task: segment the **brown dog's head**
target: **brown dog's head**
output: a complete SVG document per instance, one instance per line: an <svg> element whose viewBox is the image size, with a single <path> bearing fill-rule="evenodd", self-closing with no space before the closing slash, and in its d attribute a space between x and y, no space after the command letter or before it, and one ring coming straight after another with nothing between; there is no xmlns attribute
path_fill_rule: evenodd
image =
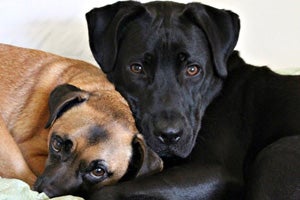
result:
<svg viewBox="0 0 300 200"><path fill-rule="evenodd" d="M122 98L116 91L110 90L104 91L100 93L96 92L88 92L71 85L65 84L55 88L49 99L50 115L46 128L50 128L49 141L49 154L45 169L43 173L38 179L35 184L35 189L41 192L45 192L50 197L68 194L84 195L88 191L97 189L103 186L113 184L119 181L160 171L162 168L162 161L154 152L147 148L141 135L137 133L131 113L128 106Z"/></svg>

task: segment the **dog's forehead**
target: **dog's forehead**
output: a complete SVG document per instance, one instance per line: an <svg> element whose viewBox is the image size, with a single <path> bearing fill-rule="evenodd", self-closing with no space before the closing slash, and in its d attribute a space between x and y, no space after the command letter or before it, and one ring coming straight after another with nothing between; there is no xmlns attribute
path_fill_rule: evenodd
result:
<svg viewBox="0 0 300 200"><path fill-rule="evenodd" d="M151 18L146 18L140 17L130 23L123 32L121 47L123 49L131 49L131 53L146 51L162 51L172 53L188 50L196 55L202 52L204 53L208 52L209 44L206 36L204 32L196 23L185 17L182 17L185 6L180 4L174 10L172 4L166 3L166 10L170 10L165 12L159 7L160 3L150 6Z"/></svg>
<svg viewBox="0 0 300 200"><path fill-rule="evenodd" d="M107 123L118 122L127 126L130 127L134 124L134 119L128 105L126 101L117 91L114 90L110 91L104 91L100 93L93 93L87 103L87 104L93 112L96 118L97 117L104 118L100 121L104 122L107 121Z"/></svg>
<svg viewBox="0 0 300 200"><path fill-rule="evenodd" d="M144 5L148 12L154 15L162 17L160 16L168 16L177 15L181 13L182 13L185 8L185 4L174 2L167 1L163 2L158 1L154 1L154 2L145 3Z"/></svg>
<svg viewBox="0 0 300 200"><path fill-rule="evenodd" d="M53 128L53 132L56 132L58 134L67 134L71 139L71 137L75 140L78 138L83 138L88 141L96 141L109 139L110 140L116 137L121 137L118 135L123 135L125 137L132 138L137 131L132 114L127 104L123 102L120 95L115 91L112 91L108 94L102 95L91 95L88 101L71 109L65 113L54 123Z"/></svg>
<svg viewBox="0 0 300 200"><path fill-rule="evenodd" d="M119 123L115 122L114 123L108 124L101 124L103 125L97 124L91 124L86 131L86 138L85 136L87 146L91 146L100 144L101 143L104 145L116 145L121 147L121 149L123 145L126 146L130 146L133 139L136 134L133 130Z"/></svg>
<svg viewBox="0 0 300 200"><path fill-rule="evenodd" d="M85 137L80 137L77 135L72 139L77 141L77 147L75 151L80 152L81 156L82 155L80 159L83 159L90 162L93 160L103 160L107 163L110 170L115 170L121 167L117 166L126 163L128 164L132 153L132 143L135 133L130 132L127 128L117 123L115 124L106 125L102 127L98 126L91 126L89 127Z"/></svg>
<svg viewBox="0 0 300 200"><path fill-rule="evenodd" d="M89 104L84 104L86 105L81 105L76 108L69 111L65 113L54 123L53 128L57 130L57 132L65 133L76 136L80 137L91 138L99 138L97 137L106 138L111 138L119 134L123 134L132 137L137 131L134 122L134 120L129 109L130 108L125 107L123 111L117 107L113 108L112 109L113 105L94 106Z"/></svg>
<svg viewBox="0 0 300 200"><path fill-rule="evenodd" d="M102 125L96 124L91 124L78 130L77 132L66 134L65 135L75 143L76 143L76 147L77 151L84 151L90 147L98 149L96 154L100 153L114 151L114 152L121 151L126 149L131 148L131 144L134 137L135 133L131 132L128 128L116 123L117 124L108 124Z"/></svg>

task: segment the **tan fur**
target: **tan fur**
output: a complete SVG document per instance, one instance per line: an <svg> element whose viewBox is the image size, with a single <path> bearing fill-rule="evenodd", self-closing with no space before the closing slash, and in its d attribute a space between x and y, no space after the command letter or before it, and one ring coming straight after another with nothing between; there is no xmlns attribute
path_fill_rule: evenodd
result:
<svg viewBox="0 0 300 200"><path fill-rule="evenodd" d="M96 67L82 61L64 58L51 54L39 51L20 48L1 44L0 47L0 89L1 93L0 104L0 176L5 177L21 179L32 185L36 179L36 177L42 173L48 153L48 141L49 135L55 132L62 135L67 134L75 143L72 150L79 152L83 158L90 160L97 158L102 158L109 162L110 170L114 172L114 176L102 184L109 184L117 181L125 172L128 166L123 163L128 163L130 158L132 149L131 144L132 139L137 132L132 116L127 104L121 96L114 90L114 86L106 80L105 75ZM83 90L88 91L91 95L86 105L72 109L61 116L50 129L44 129L45 125L49 116L48 101L51 91L57 86L66 83L71 84ZM105 127L109 130L109 137L98 145L87 146L87 142L84 136L88 128L96 124Z"/></svg>

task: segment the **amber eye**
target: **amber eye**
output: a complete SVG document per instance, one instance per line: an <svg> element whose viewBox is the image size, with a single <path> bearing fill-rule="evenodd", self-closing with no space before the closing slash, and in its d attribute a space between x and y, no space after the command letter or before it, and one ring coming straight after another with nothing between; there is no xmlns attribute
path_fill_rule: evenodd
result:
<svg viewBox="0 0 300 200"><path fill-rule="evenodd" d="M54 138L52 141L52 145L51 143L52 149L56 152L60 152L63 146L63 144L61 140L57 138Z"/></svg>
<svg viewBox="0 0 300 200"><path fill-rule="evenodd" d="M200 73L201 69L200 66L196 65L191 65L187 67L186 70L186 74L189 76L195 76Z"/></svg>
<svg viewBox="0 0 300 200"><path fill-rule="evenodd" d="M100 177L104 176L105 172L105 170L99 167L96 168L90 172L91 175L96 178L102 178Z"/></svg>
<svg viewBox="0 0 300 200"><path fill-rule="evenodd" d="M143 66L137 63L132 64L130 66L130 70L134 73L138 74L142 74L143 72Z"/></svg>

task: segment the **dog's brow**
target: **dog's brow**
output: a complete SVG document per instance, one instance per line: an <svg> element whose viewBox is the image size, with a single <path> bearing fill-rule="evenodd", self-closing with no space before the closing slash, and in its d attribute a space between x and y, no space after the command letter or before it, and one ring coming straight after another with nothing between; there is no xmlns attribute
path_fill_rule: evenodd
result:
<svg viewBox="0 0 300 200"><path fill-rule="evenodd" d="M107 132L106 131L106 130L99 126L94 126L89 129L89 132L87 140L89 145L91 145L98 144L100 140L105 140L108 136Z"/></svg>

